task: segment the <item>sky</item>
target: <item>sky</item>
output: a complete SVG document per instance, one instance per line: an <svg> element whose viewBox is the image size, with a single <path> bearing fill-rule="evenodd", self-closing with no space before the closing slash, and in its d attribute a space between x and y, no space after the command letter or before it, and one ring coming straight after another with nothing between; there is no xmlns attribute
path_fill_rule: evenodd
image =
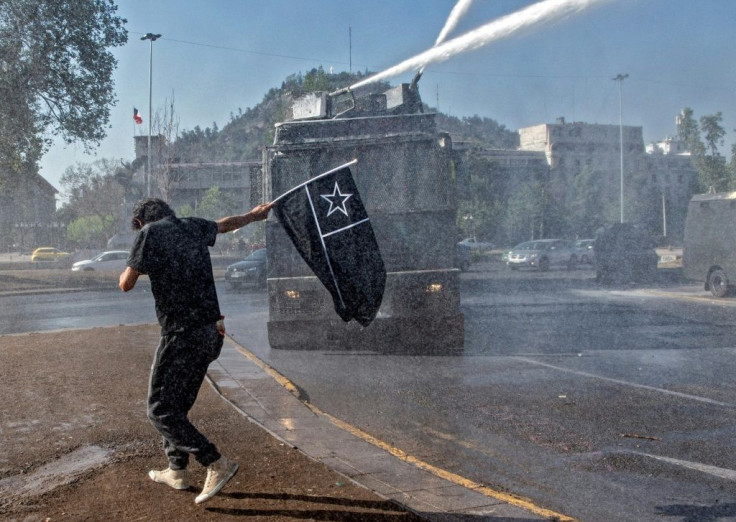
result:
<svg viewBox="0 0 736 522"><path fill-rule="evenodd" d="M428 65L419 84L424 103L456 117L477 115L494 119L511 130L554 121L559 117L588 123L619 124L619 101L624 125L642 126L645 143L676 135L675 118L684 106L693 108L696 118L721 112L727 135L721 152L729 157L731 144L736 140L736 47L731 42L736 13L735 0L588 0L591 5L578 12L519 30L474 50L455 54L445 61ZM327 71L380 72L431 48L457 1L451 0L155 0L117 0L119 15L127 20L129 43L113 50L118 63L114 76L117 104L113 107L106 139L89 155L81 145L54 144L42 160L40 174L61 191L59 180L67 167L104 158L134 160L133 136L148 134L150 43L139 38L149 32L163 35L153 45L151 100L154 114L173 98L180 131L226 125L234 113L257 105L269 89L280 86L285 77L321 66ZM448 40L536 3L529 0L473 0ZM392 84L411 81L413 70L389 79ZM137 108L145 123L135 126L132 108ZM623 82L612 81L619 74L629 74Z"/></svg>

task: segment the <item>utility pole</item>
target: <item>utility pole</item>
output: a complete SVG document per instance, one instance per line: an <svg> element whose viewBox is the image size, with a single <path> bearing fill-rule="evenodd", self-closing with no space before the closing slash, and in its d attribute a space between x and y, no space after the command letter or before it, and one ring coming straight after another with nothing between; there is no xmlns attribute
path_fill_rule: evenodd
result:
<svg viewBox="0 0 736 522"><path fill-rule="evenodd" d="M352 28L353 27L349 26L349 72L352 73Z"/></svg>
<svg viewBox="0 0 736 522"><path fill-rule="evenodd" d="M622 112L622 83L629 75L620 73L612 79L619 82L619 99L620 147L620 222L624 224L624 177L623 154L623 135Z"/></svg>
<svg viewBox="0 0 736 522"><path fill-rule="evenodd" d="M148 120L149 124L147 149L148 147L147 158L147 169L145 182L146 188L146 196L150 198L151 194L151 153L152 116L152 54L153 42L162 36L161 34L148 33L141 37L141 40L150 40L149 71L149 109Z"/></svg>

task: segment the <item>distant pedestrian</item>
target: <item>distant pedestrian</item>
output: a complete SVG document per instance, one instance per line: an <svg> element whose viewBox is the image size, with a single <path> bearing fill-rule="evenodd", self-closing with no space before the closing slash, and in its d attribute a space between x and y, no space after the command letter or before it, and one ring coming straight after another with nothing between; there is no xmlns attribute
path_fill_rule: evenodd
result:
<svg viewBox="0 0 736 522"><path fill-rule="evenodd" d="M220 355L225 329L219 306L208 247L214 246L217 234L236 230L252 222L266 219L271 208L270 204L259 205L247 213L211 221L199 218L177 218L173 210L161 199L148 198L138 201L133 210L132 227L138 231L127 261L127 269L120 275L119 286L125 293L134 287L140 275L145 274L149 277L159 323L161 327L161 341L156 351L151 371L148 394L148 417L163 437L164 450L170 466L164 470L150 470L149 478L177 489L189 489L188 463L190 454L208 470L202 492L195 499L196 504L203 502L216 495L238 470L237 463L221 455L213 444L190 423L188 413L194 404L208 367Z"/></svg>

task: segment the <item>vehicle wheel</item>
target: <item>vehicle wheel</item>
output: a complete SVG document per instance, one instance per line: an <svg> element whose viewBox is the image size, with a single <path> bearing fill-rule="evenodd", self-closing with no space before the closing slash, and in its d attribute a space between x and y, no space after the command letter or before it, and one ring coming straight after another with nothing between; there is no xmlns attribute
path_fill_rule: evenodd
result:
<svg viewBox="0 0 736 522"><path fill-rule="evenodd" d="M513 265L509 265L509 267L510 269L516 271L514 270L518 270L518 267Z"/></svg>
<svg viewBox="0 0 736 522"><path fill-rule="evenodd" d="M575 269L577 265L577 257L574 255L572 255L569 260L567 265L567 269L570 271Z"/></svg>
<svg viewBox="0 0 736 522"><path fill-rule="evenodd" d="M236 290L240 289L241 285L240 283L235 283L231 282L230 284L232 289L235 290Z"/></svg>
<svg viewBox="0 0 736 522"><path fill-rule="evenodd" d="M587 255L583 254L580 261L581 264L590 264L590 263L588 259Z"/></svg>
<svg viewBox="0 0 736 522"><path fill-rule="evenodd" d="M539 270L542 271L548 271L550 266L548 258L544 258L539 261Z"/></svg>
<svg viewBox="0 0 736 522"><path fill-rule="evenodd" d="M728 279L725 272L721 269L717 269L710 273L708 280L710 290L713 296L720 298L726 297L729 293L729 286Z"/></svg>
<svg viewBox="0 0 736 522"><path fill-rule="evenodd" d="M90 267L85 267L83 271L87 272L88 271L94 271L94 269Z"/></svg>

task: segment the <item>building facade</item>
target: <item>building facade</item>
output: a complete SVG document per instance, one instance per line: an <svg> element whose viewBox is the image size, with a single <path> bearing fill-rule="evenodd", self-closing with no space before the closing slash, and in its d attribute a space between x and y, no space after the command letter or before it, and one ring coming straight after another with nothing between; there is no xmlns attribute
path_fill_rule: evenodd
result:
<svg viewBox="0 0 736 522"><path fill-rule="evenodd" d="M520 129L520 151L535 151L544 153L550 172L550 186L553 197L563 203L573 197L576 176L587 168L599 185L602 201L621 206L622 169L623 177L624 220L643 224L654 234L682 239L688 202L693 194L697 173L683 144L671 138L645 148L642 127L593 124L579 122L569 123L560 118L555 124L543 124Z"/></svg>
<svg viewBox="0 0 736 522"><path fill-rule="evenodd" d="M674 242L680 241L684 232L684 224L688 203L694 191L697 173L681 143L669 138L645 148L642 127L594 124L578 122L570 123L561 118L554 122L519 129L519 148L515 150L499 150L456 141L454 147L458 157L458 185L460 198L469 181L463 165L471 153L492 162L495 177L501 171L502 183L503 197L508 204L525 184L538 181L546 186L550 213L543 233L538 226L534 234L550 234L573 237L584 232L565 225L566 217L580 201L576 181L580 175L595 193L601 207L594 209L601 224L612 223L620 221L622 177L624 220L644 225L653 236L667 236ZM623 146L623 177L622 172L621 143Z"/></svg>
<svg viewBox="0 0 736 522"><path fill-rule="evenodd" d="M65 228L56 221L56 195L58 191L45 179L36 173L27 180L17 184L8 183L0 193L0 251L5 252L18 251L27 253L40 246L52 246L59 247L63 245L65 234Z"/></svg>
<svg viewBox="0 0 736 522"><path fill-rule="evenodd" d="M163 136L152 136L151 141L152 159L151 194L166 199L174 209L187 205L195 210L208 190L215 186L235 199L239 205L239 210L245 212L251 208L251 177L253 171L261 169L261 161L217 162L180 163L174 158L166 158L166 144ZM145 187L145 172L147 165L147 146L148 136L135 136L135 154L140 166L134 177L135 183Z"/></svg>

